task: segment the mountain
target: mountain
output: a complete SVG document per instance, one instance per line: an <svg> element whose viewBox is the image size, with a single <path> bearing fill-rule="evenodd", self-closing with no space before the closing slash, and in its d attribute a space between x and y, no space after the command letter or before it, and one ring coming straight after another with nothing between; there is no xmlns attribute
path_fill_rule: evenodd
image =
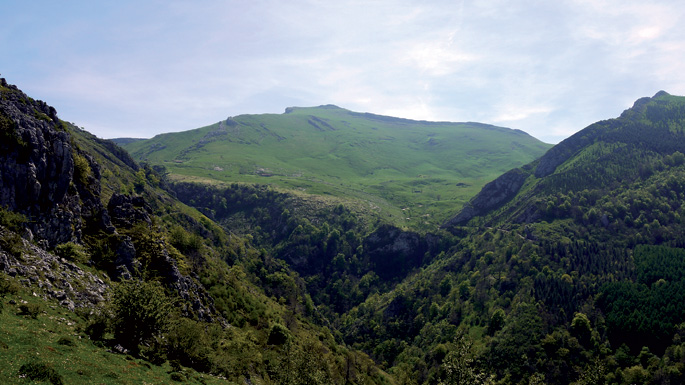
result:
<svg viewBox="0 0 685 385"><path fill-rule="evenodd" d="M0 383L47 381L53 384L74 383L161 383L182 382L196 384L242 383L294 383L292 379L316 384L369 383L388 383L389 377L367 355L344 346L304 290L302 280L286 266L256 248L245 238L230 234L208 218L177 200L164 177L153 167L136 163L127 152L112 142L98 138L59 118L55 109L0 79L0 352Z"/></svg>
<svg viewBox="0 0 685 385"><path fill-rule="evenodd" d="M213 185L177 182L170 183L178 198L200 210L232 233L244 234L277 260L284 262L302 278L308 295L347 345L365 352L399 383L603 384L684 383L682 321L685 317L684 285L682 208L685 174L683 139L685 99L661 92L651 98L640 99L618 118L595 123L554 147L538 160L508 171L491 182L439 230L418 233L369 219L352 207L322 198L299 197L272 187L237 183Z"/></svg>
<svg viewBox="0 0 685 385"><path fill-rule="evenodd" d="M358 200L360 205L373 208L380 216L396 224L432 229L446 219L445 213L454 212L486 183L508 169L525 164L541 156L550 146L521 131L477 123L455 123L416 121L351 111L331 105L310 108L288 108L284 114L243 115L230 118L206 127L179 133L162 134L146 141L120 142L137 160L165 166L173 179L180 179L267 184L286 190Z"/></svg>
<svg viewBox="0 0 685 385"><path fill-rule="evenodd" d="M640 99L619 117L590 125L549 150L543 157L520 168L510 170L485 186L461 211L442 225L458 237L450 247L387 293L371 297L342 316L339 321L348 344L371 353L374 360L391 364L396 372L431 383L450 377L457 383L469 375L472 383L488 383L490 376L499 383L593 384L684 383L683 338L685 268L685 227L682 220L685 198L685 98L658 92L654 97ZM439 362L451 369L454 376L436 369Z"/></svg>
<svg viewBox="0 0 685 385"><path fill-rule="evenodd" d="M464 225L474 218L479 217L479 224L487 226L509 226L546 220L550 221L564 217L600 223L606 228L621 226L640 216L640 210L630 210L631 202L626 202L628 192L661 176L675 177L674 173L682 163L682 155L685 151L685 133L682 126L685 121L685 99L661 91L651 98L642 98L618 118L599 122L589 126L558 144L539 159L525 166L508 171L484 187L457 215L446 222L443 226ZM616 210L614 205L629 205ZM672 210L664 208L667 214ZM651 213L643 213L651 218Z"/></svg>
<svg viewBox="0 0 685 385"><path fill-rule="evenodd" d="M220 182L210 174L182 178L167 171L192 167L205 147L221 144L214 137L242 138L241 146L260 146L244 132L261 132L266 143L270 124L251 131L241 117L234 118L239 131L222 134L214 127L172 135L191 156L176 163L137 163L124 149L61 120L53 109L1 80L0 91L0 382L49 381L53 383L132 383L389 384L685 384L685 205L685 99L662 92L637 102L617 118L592 124L527 164L519 163L482 187L460 211L445 211L441 228L420 229L398 226L395 219L368 213L369 202L326 184L329 194L309 194L285 185L251 182L279 178L246 173ZM301 122L286 127L341 134L337 121L294 108L282 116ZM362 121L399 121L393 118L361 114ZM330 106L313 109L335 114L356 114Z"/></svg>

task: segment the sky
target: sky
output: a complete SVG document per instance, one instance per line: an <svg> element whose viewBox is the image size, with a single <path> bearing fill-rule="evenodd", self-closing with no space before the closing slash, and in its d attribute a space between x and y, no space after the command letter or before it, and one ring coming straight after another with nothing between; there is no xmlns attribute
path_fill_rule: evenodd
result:
<svg viewBox="0 0 685 385"><path fill-rule="evenodd" d="M675 95L685 95L685 9L680 1L586 0L482 0L478 1L378 0L208 0L26 1L0 0L0 75L35 99L43 100L56 108L60 117L104 138L127 137L151 137L159 133L189 130L242 114L281 113L288 107L334 104L351 110L421 120L466 122L474 121L523 130L545 142L556 143L596 121L612 118L631 106L635 100L664 90Z"/></svg>

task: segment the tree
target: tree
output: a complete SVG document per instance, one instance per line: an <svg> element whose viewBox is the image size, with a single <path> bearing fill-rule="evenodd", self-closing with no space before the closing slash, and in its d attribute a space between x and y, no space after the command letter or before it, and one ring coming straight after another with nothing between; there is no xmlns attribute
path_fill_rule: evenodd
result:
<svg viewBox="0 0 685 385"><path fill-rule="evenodd" d="M162 286L159 282L153 281L147 282L135 280L126 280L114 285L111 302L113 317L113 327L115 337L119 343L135 352L139 352L139 346L159 335L166 329L172 309L172 303L166 295Z"/></svg>
<svg viewBox="0 0 685 385"><path fill-rule="evenodd" d="M493 313L490 320L487 331L490 336L494 335L497 331L501 329L504 324L505 317L505 313L503 309L496 309Z"/></svg>
<svg viewBox="0 0 685 385"><path fill-rule="evenodd" d="M588 347L591 340L592 333L592 329L591 324L587 316L583 313L579 312L575 314L573 319L571 323L571 329L574 335L584 346Z"/></svg>
<svg viewBox="0 0 685 385"><path fill-rule="evenodd" d="M445 373L445 379L438 384L443 385L459 385L463 384L478 385L488 385L494 383L494 376L486 374L475 367L472 355L472 343L464 334L463 330L456 335L454 342L455 348L447 354L443 362L442 367Z"/></svg>

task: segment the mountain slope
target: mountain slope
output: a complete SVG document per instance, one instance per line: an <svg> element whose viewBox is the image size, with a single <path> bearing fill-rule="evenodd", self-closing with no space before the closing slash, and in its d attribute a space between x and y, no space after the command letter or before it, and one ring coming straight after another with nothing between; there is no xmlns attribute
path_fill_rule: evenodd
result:
<svg viewBox="0 0 685 385"><path fill-rule="evenodd" d="M391 371L425 383L435 383L448 376L444 366L466 373L480 373L483 384L491 373L498 384L626 384L637 383L664 384L685 382L683 326L685 311L683 299L685 243L685 182L685 99L660 92L653 97L641 99L618 118L595 123L551 149L544 157L523 167L511 170L485 186L458 215L444 225L460 238L449 248L388 292L372 296L340 317L340 330L345 330L345 340L352 346L369 352L376 361L392 366Z"/></svg>
<svg viewBox="0 0 685 385"><path fill-rule="evenodd" d="M415 225L442 222L445 212L456 210L485 183L505 171L536 159L551 147L520 131L476 123L452 123L416 121L354 112L329 105L311 108L288 108L285 114L242 115L202 128L185 132L159 135L149 140L121 143L135 158L155 164L164 164L173 175L234 182L265 183L315 194L324 194L357 199L370 202L395 223Z"/></svg>
<svg viewBox="0 0 685 385"><path fill-rule="evenodd" d="M670 95L662 91L653 97L638 100L631 109L627 110L618 118L595 123L558 144L538 160L520 168L511 170L484 187L464 208L459 214L445 223L445 227L465 224L478 215L484 225L493 226L527 223L556 218L560 216L575 217L590 214L588 209L595 207L600 218L605 214L612 214L612 220L615 212L607 213L606 208L596 207L595 203L599 197L627 191L657 173L668 172L682 163L681 156L685 149L685 98Z"/></svg>
<svg viewBox="0 0 685 385"><path fill-rule="evenodd" d="M227 233L207 217L178 201L167 189L166 181L154 168L139 165L118 145L98 138L60 119L53 107L32 98L0 78L0 313L0 383L48 380L52 383L169 383L176 380L191 383L293 383L293 378L306 383L388 383L388 377L365 354L342 346L306 294L302 280L286 266L250 244L249 239Z"/></svg>

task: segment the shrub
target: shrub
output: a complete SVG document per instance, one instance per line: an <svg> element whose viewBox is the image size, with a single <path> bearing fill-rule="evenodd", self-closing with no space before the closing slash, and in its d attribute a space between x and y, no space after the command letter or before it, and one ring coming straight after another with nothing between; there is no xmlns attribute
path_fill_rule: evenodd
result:
<svg viewBox="0 0 685 385"><path fill-rule="evenodd" d="M81 263L85 263L89 260L89 256L81 245L72 242L68 242L56 246L55 253L59 256L68 260L77 262Z"/></svg>
<svg viewBox="0 0 685 385"><path fill-rule="evenodd" d="M20 258L25 249L22 238L17 234L13 232L9 233L6 233L2 236L0 236L0 248L16 258Z"/></svg>
<svg viewBox="0 0 685 385"><path fill-rule="evenodd" d="M120 282L113 287L111 306L112 306L114 335L118 342L135 352L139 351L138 346L152 340L166 329L172 308L172 304L166 295L161 284L155 281L147 282L130 280Z"/></svg>
<svg viewBox="0 0 685 385"><path fill-rule="evenodd" d="M291 335L289 330L284 326L277 323L273 325L269 334L268 341L267 343L270 345L282 345L289 341Z"/></svg>
<svg viewBox="0 0 685 385"><path fill-rule="evenodd" d="M162 337L158 334L152 338L145 341L144 344L139 345L139 350L140 356L155 365L161 365L165 362L167 358L167 354Z"/></svg>
<svg viewBox="0 0 685 385"><path fill-rule="evenodd" d="M142 193L144 190L146 183L146 176L144 170L140 169L142 170L140 170L136 172L134 182L133 181L134 188L137 193Z"/></svg>
<svg viewBox="0 0 685 385"><path fill-rule="evenodd" d="M81 184L86 185L88 181L88 177L92 172L90 165L86 157L82 155L78 154L74 154L73 158L74 160L74 179L80 182Z"/></svg>
<svg viewBox="0 0 685 385"><path fill-rule="evenodd" d="M71 338L67 337L60 337L56 343L60 345L73 347L76 345L74 341Z"/></svg>
<svg viewBox="0 0 685 385"><path fill-rule="evenodd" d="M110 329L110 318L104 311L100 310L95 312L91 314L86 314L84 313L80 314L86 321L85 327L83 328L83 332L88 335L91 339L95 341L99 341L103 339L105 335Z"/></svg>
<svg viewBox="0 0 685 385"><path fill-rule="evenodd" d="M19 232L23 230L24 226L27 221L27 219L24 215L11 211L4 207L0 207L0 225L10 230L15 232Z"/></svg>
<svg viewBox="0 0 685 385"><path fill-rule="evenodd" d="M172 372L170 375L171 380L179 382L181 382L185 381L185 377L182 373L176 372Z"/></svg>
<svg viewBox="0 0 685 385"><path fill-rule="evenodd" d="M32 303L28 303L26 304L21 304L19 307L19 311L20 311L19 315L24 315L29 316L33 319L37 319L38 315L41 311L41 309L40 305Z"/></svg>
<svg viewBox="0 0 685 385"><path fill-rule="evenodd" d="M168 350L168 357L171 363L177 362L186 366L205 371L210 369L211 365L209 360L211 341L208 340L208 330L204 329L209 326L187 318L180 318L171 325L168 332L165 336Z"/></svg>
<svg viewBox="0 0 685 385"><path fill-rule="evenodd" d="M54 385L62 385L63 383L62 377L51 367L44 363L40 362L30 362L22 365L19 370L19 375L25 376L31 380L36 381L48 381Z"/></svg>
<svg viewBox="0 0 685 385"><path fill-rule="evenodd" d="M4 273L0 273L0 298L4 298L8 294L15 295L19 290L19 286L17 283Z"/></svg>

